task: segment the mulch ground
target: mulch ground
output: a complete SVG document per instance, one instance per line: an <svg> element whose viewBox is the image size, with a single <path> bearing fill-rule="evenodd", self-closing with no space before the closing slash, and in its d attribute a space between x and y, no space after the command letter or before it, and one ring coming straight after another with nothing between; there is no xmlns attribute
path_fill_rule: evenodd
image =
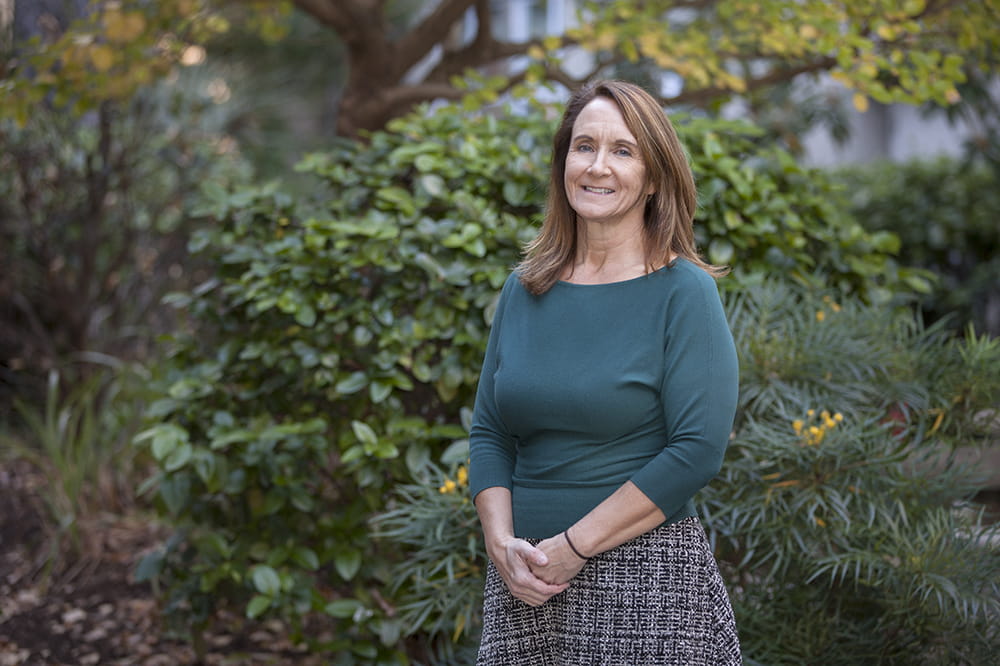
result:
<svg viewBox="0 0 1000 666"><path fill-rule="evenodd" d="M130 666L237 665L244 666L293 664L297 666L324 663L306 655L304 646L291 644L281 623L249 623L237 616L221 616L214 632L206 636L206 650L200 662L189 643L165 629L156 598L149 584L134 581L134 565L145 552L162 541L165 531L138 517L105 516L85 528L86 542L73 551L63 548L58 567L47 567L54 542L42 516L42 479L29 465L19 462L0 462L0 666L74 666L113 665Z"/></svg>

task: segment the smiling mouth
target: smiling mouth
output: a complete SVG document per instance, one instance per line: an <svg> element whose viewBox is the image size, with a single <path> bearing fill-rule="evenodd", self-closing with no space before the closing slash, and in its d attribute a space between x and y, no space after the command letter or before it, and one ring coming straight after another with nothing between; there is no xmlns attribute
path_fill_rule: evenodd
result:
<svg viewBox="0 0 1000 666"><path fill-rule="evenodd" d="M607 188L594 187L584 186L583 189L588 192L598 194L610 194L614 192L614 190Z"/></svg>

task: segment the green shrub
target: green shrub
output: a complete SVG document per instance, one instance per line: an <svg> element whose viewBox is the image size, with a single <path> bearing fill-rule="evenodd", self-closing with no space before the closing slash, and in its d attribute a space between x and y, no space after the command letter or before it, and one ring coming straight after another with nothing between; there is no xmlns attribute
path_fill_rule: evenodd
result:
<svg viewBox="0 0 1000 666"><path fill-rule="evenodd" d="M972 322L979 331L1000 337L1000 180L996 165L942 158L932 161L916 161L905 164L877 164L842 172L837 177L847 185L852 213L868 230L893 233L900 238L899 259L907 265L929 270L939 277L932 292L922 300L922 306L931 321L951 316L951 325L960 330Z"/></svg>
<svg viewBox="0 0 1000 666"><path fill-rule="evenodd" d="M162 575L168 591L168 608L197 628L220 606L234 603L252 617L276 614L294 619L326 614L337 624L334 639L315 648L341 653L341 660L399 661L412 642L391 583L393 564L409 554L372 538L369 518L385 510L397 486L422 478L443 449L465 437L460 412L472 403L492 308L501 285L538 221L543 201L552 124L543 113L470 117L450 107L401 118L363 144L343 142L303 160L298 169L315 178L318 194L314 202L294 201L275 184L228 191L208 183L204 211L218 223L194 235L190 250L217 267L215 277L194 290L169 297L198 327L173 339L171 360L160 368L162 397L150 409L151 428L141 437L161 467L155 483L165 518L178 527L178 537L142 565L143 576ZM760 266L808 280L822 272L838 285L880 301L916 277L893 267L891 235L868 235L829 204L830 183L822 175L799 168L786 154L756 145L754 132L744 126L693 121L681 126L702 189L703 209L699 222L704 244L717 260L731 259L741 272Z"/></svg>
<svg viewBox="0 0 1000 666"><path fill-rule="evenodd" d="M722 474L698 495L699 509L730 588L748 664L936 664L987 663L1000 647L996 618L1000 608L1000 529L984 523L980 508L968 501L976 485L972 472L948 457L960 445L978 446L997 434L982 417L984 409L995 418L1000 397L1000 343L975 336L958 342L939 329L924 330L911 316L849 299L842 301L769 282L760 287L729 296L727 305L741 360L741 409ZM456 446L416 484L400 487L395 506L376 521L386 539L415 551L413 558L397 564L393 572L402 616L410 631L424 633L440 662L475 647L483 580L467 575L485 562L482 544L474 535L475 513L467 496L442 483L441 468L460 486L464 452Z"/></svg>
<svg viewBox="0 0 1000 666"><path fill-rule="evenodd" d="M995 621L999 608L1000 553L996 550L997 527L983 522L980 508L969 502L977 487L975 471L956 462L955 450L992 445L1000 393L1000 343L973 335L958 341L940 327L925 329L914 317L844 299L841 303L778 286L736 295L728 305L741 362L741 408L736 430L721 476L700 495L701 509L734 589L734 601L747 653L764 664L982 663L1000 647Z"/></svg>

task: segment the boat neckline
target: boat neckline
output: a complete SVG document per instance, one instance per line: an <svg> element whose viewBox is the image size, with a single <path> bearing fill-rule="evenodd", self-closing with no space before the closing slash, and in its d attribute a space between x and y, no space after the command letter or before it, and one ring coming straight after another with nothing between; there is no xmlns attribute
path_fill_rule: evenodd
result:
<svg viewBox="0 0 1000 666"><path fill-rule="evenodd" d="M593 287L603 287L623 285L646 279L652 276L665 272L670 268L676 266L683 257L678 257L669 263L655 270L636 277L618 281L597 283L579 283L562 280L558 280L555 284L564 285L570 287L578 287L582 288Z"/></svg>

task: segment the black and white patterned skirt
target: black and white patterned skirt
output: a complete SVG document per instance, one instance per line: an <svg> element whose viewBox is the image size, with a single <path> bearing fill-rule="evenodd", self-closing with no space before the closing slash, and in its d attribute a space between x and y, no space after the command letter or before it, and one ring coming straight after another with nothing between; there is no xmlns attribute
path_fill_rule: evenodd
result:
<svg viewBox="0 0 1000 666"><path fill-rule="evenodd" d="M743 663L732 608L701 523L694 517L669 525L664 525L591 559L571 582L569 588L538 607L532 607L513 597L491 562L488 567L484 603L484 628L476 666L729 666Z"/></svg>

